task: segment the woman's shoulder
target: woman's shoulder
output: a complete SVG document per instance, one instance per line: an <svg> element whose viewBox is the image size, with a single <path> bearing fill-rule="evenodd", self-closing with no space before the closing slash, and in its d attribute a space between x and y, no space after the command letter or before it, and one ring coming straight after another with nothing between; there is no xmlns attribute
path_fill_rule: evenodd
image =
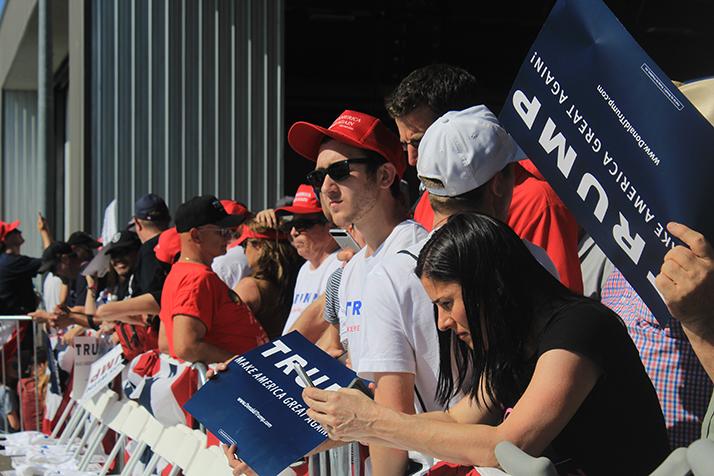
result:
<svg viewBox="0 0 714 476"><path fill-rule="evenodd" d="M591 358L601 365L607 353L619 353L618 349L628 344L627 330L618 315L600 303L588 298L578 298L558 306L553 309L540 335L538 349L539 356L549 350L559 348L577 352Z"/></svg>

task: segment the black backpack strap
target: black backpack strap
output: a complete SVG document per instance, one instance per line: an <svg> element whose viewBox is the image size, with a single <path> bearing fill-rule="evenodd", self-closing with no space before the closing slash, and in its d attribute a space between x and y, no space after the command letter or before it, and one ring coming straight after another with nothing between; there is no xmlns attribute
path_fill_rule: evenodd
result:
<svg viewBox="0 0 714 476"><path fill-rule="evenodd" d="M410 256L416 261L418 260L418 257L414 254L407 250L404 249L397 252L399 254L404 254Z"/></svg>

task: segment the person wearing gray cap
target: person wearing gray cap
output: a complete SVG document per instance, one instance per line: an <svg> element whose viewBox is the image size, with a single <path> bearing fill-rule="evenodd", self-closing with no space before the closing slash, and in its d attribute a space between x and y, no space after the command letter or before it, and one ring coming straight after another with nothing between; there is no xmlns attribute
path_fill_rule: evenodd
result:
<svg viewBox="0 0 714 476"><path fill-rule="evenodd" d="M397 410L409 413L434 411L444 408L435 399L439 366L438 336L434 323L432 303L414 272L416 257L429 238L425 238L376 266L365 289L362 326L363 355L354 369L363 377L376 381L375 401ZM478 211L503 220L507 217L514 182L513 163L523 158L523 153L510 136L499 124L495 116L483 105L450 112L433 122L420 141L417 172L428 193L435 215L434 222L436 229L451 215L459 211ZM558 274L543 250L527 242L536 257L553 275ZM406 455L390 450L393 456L387 460L393 473L400 469L397 465L406 463ZM430 460L419 458L425 464Z"/></svg>

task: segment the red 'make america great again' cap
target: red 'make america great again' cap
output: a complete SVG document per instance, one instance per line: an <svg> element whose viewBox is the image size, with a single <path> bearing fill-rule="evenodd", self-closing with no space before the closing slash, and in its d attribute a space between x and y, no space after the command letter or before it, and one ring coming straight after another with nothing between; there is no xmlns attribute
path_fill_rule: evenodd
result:
<svg viewBox="0 0 714 476"><path fill-rule="evenodd" d="M394 165L400 178L403 176L407 164L405 154L397 136L391 131L378 119L365 113L349 110L345 110L327 129L317 125L305 122L295 122L288 132L288 143L299 155L316 162L320 145L325 137L329 137L338 141L354 147L373 151L384 157L386 161Z"/></svg>

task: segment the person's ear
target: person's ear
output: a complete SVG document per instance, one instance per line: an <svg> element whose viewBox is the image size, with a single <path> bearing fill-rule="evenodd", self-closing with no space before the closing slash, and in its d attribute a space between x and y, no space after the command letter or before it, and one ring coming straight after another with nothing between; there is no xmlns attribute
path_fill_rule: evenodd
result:
<svg viewBox="0 0 714 476"><path fill-rule="evenodd" d="M394 165L390 163L382 164L378 170L378 183L381 188L389 189L396 178L397 173Z"/></svg>
<svg viewBox="0 0 714 476"><path fill-rule="evenodd" d="M194 227L189 232L191 241L198 243L202 242L201 241L200 235L200 231L199 229Z"/></svg>
<svg viewBox="0 0 714 476"><path fill-rule="evenodd" d="M501 198L507 197L511 195L514 185L514 177L513 164L509 164L492 178L490 182L490 188L494 196Z"/></svg>

